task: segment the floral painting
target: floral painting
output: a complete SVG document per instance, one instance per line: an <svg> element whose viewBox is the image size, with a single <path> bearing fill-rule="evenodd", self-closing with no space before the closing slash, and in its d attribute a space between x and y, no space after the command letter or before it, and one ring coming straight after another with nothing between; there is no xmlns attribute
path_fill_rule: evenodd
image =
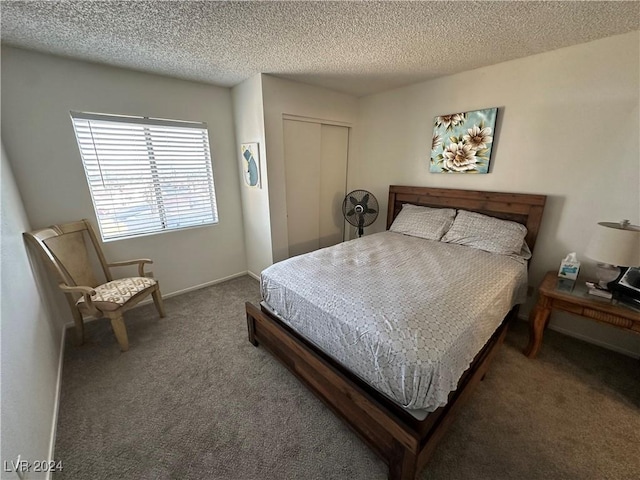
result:
<svg viewBox="0 0 640 480"><path fill-rule="evenodd" d="M439 116L435 117L430 162L430 173L488 173L493 143L493 137L497 113L497 108L493 108L462 113L457 113Z"/></svg>
<svg viewBox="0 0 640 480"><path fill-rule="evenodd" d="M245 182L248 186L253 187L261 188L260 179L260 164L258 143L247 143L241 145L241 149L243 169L243 174Z"/></svg>

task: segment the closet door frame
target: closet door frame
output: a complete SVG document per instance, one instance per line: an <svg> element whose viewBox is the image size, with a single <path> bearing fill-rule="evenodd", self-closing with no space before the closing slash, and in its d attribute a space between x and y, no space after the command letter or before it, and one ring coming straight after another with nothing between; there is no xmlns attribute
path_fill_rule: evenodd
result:
<svg viewBox="0 0 640 480"><path fill-rule="evenodd" d="M304 122L311 123L322 124L352 128L353 124L349 122L344 122L319 118L311 117L307 117L289 114L282 114L282 120L288 120Z"/></svg>
<svg viewBox="0 0 640 480"><path fill-rule="evenodd" d="M310 123L323 125L344 127L348 128L347 147L347 157L344 182L344 194L347 193L349 170L349 162L351 155L351 139L353 124L354 123L335 120L324 119L324 118L311 117L289 114L282 114L282 118L283 132L284 130L284 122L287 120ZM342 241L348 240L348 229L350 226L349 222L343 221L342 230ZM286 181L285 183L285 189L286 187Z"/></svg>

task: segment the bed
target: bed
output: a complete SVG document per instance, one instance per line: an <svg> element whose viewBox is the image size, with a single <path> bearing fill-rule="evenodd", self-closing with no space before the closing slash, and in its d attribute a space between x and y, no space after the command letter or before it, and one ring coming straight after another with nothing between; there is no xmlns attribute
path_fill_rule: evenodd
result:
<svg viewBox="0 0 640 480"><path fill-rule="evenodd" d="M445 329L435 326L425 334L415 334L422 327L394 322L393 328L386 326L387 318L403 319L397 312L413 308L410 299L416 296L415 286L429 281L428 277L404 278L413 276L400 274L412 263L415 272L429 269L429 275L437 279L440 275L434 268L441 262L445 272L451 269L445 257L459 257L472 265L467 273L483 272L496 262L495 255L479 251L469 257L470 248L413 238L386 231L296 258L268 269L260 284L266 301L259 306L246 303L249 341L256 346L260 345L272 353L389 464L389 479L413 479L426 464L437 443L473 389L483 377L506 333L508 321L516 315L523 284L526 292L526 259L498 259L505 277L513 276L519 289L507 282L495 286L494 298L506 297L499 310L490 307L457 309L445 304L444 311L456 319ZM526 243L533 252L546 198L540 195L518 194L400 186L390 186L389 191L387 230L405 205L460 209L523 224L526 228ZM383 285L372 298L367 298L367 290L349 285L335 270L354 276L346 263L358 263L354 282L371 282ZM365 330L348 330L349 316L364 318ZM311 269L322 281L315 286L305 286L305 269ZM434 335L434 331L449 331L452 324L460 327L454 335ZM416 339L421 338L420 348L404 347ZM435 358L421 356L425 351L440 352ZM438 302L435 296L427 299L431 306ZM365 362L367 352L375 365ZM440 312L437 317L446 321L448 316ZM421 245L431 242L423 254ZM402 365L402 372L394 372L398 365Z"/></svg>

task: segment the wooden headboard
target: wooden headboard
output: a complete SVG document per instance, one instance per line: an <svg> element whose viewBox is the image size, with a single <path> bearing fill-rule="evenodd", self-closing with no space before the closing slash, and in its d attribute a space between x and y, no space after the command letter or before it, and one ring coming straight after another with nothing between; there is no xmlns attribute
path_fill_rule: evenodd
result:
<svg viewBox="0 0 640 480"><path fill-rule="evenodd" d="M462 209L476 212L495 217L520 223L526 226L528 232L526 238L527 243L532 252L534 248L541 221L546 199L545 195L478 191L466 190L408 186L399 186L391 185L389 189L389 197L386 229L388 230L404 203L433 207Z"/></svg>

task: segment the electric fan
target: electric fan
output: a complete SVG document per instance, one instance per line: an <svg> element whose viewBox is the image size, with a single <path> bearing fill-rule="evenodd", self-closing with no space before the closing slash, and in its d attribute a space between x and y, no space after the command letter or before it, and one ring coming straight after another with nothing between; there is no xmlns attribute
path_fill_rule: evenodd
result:
<svg viewBox="0 0 640 480"><path fill-rule="evenodd" d="M350 224L358 228L358 237L362 237L363 233L364 227L370 226L377 218L379 209L377 200L374 195L367 191L363 190L355 190L346 195L342 207L343 216Z"/></svg>

